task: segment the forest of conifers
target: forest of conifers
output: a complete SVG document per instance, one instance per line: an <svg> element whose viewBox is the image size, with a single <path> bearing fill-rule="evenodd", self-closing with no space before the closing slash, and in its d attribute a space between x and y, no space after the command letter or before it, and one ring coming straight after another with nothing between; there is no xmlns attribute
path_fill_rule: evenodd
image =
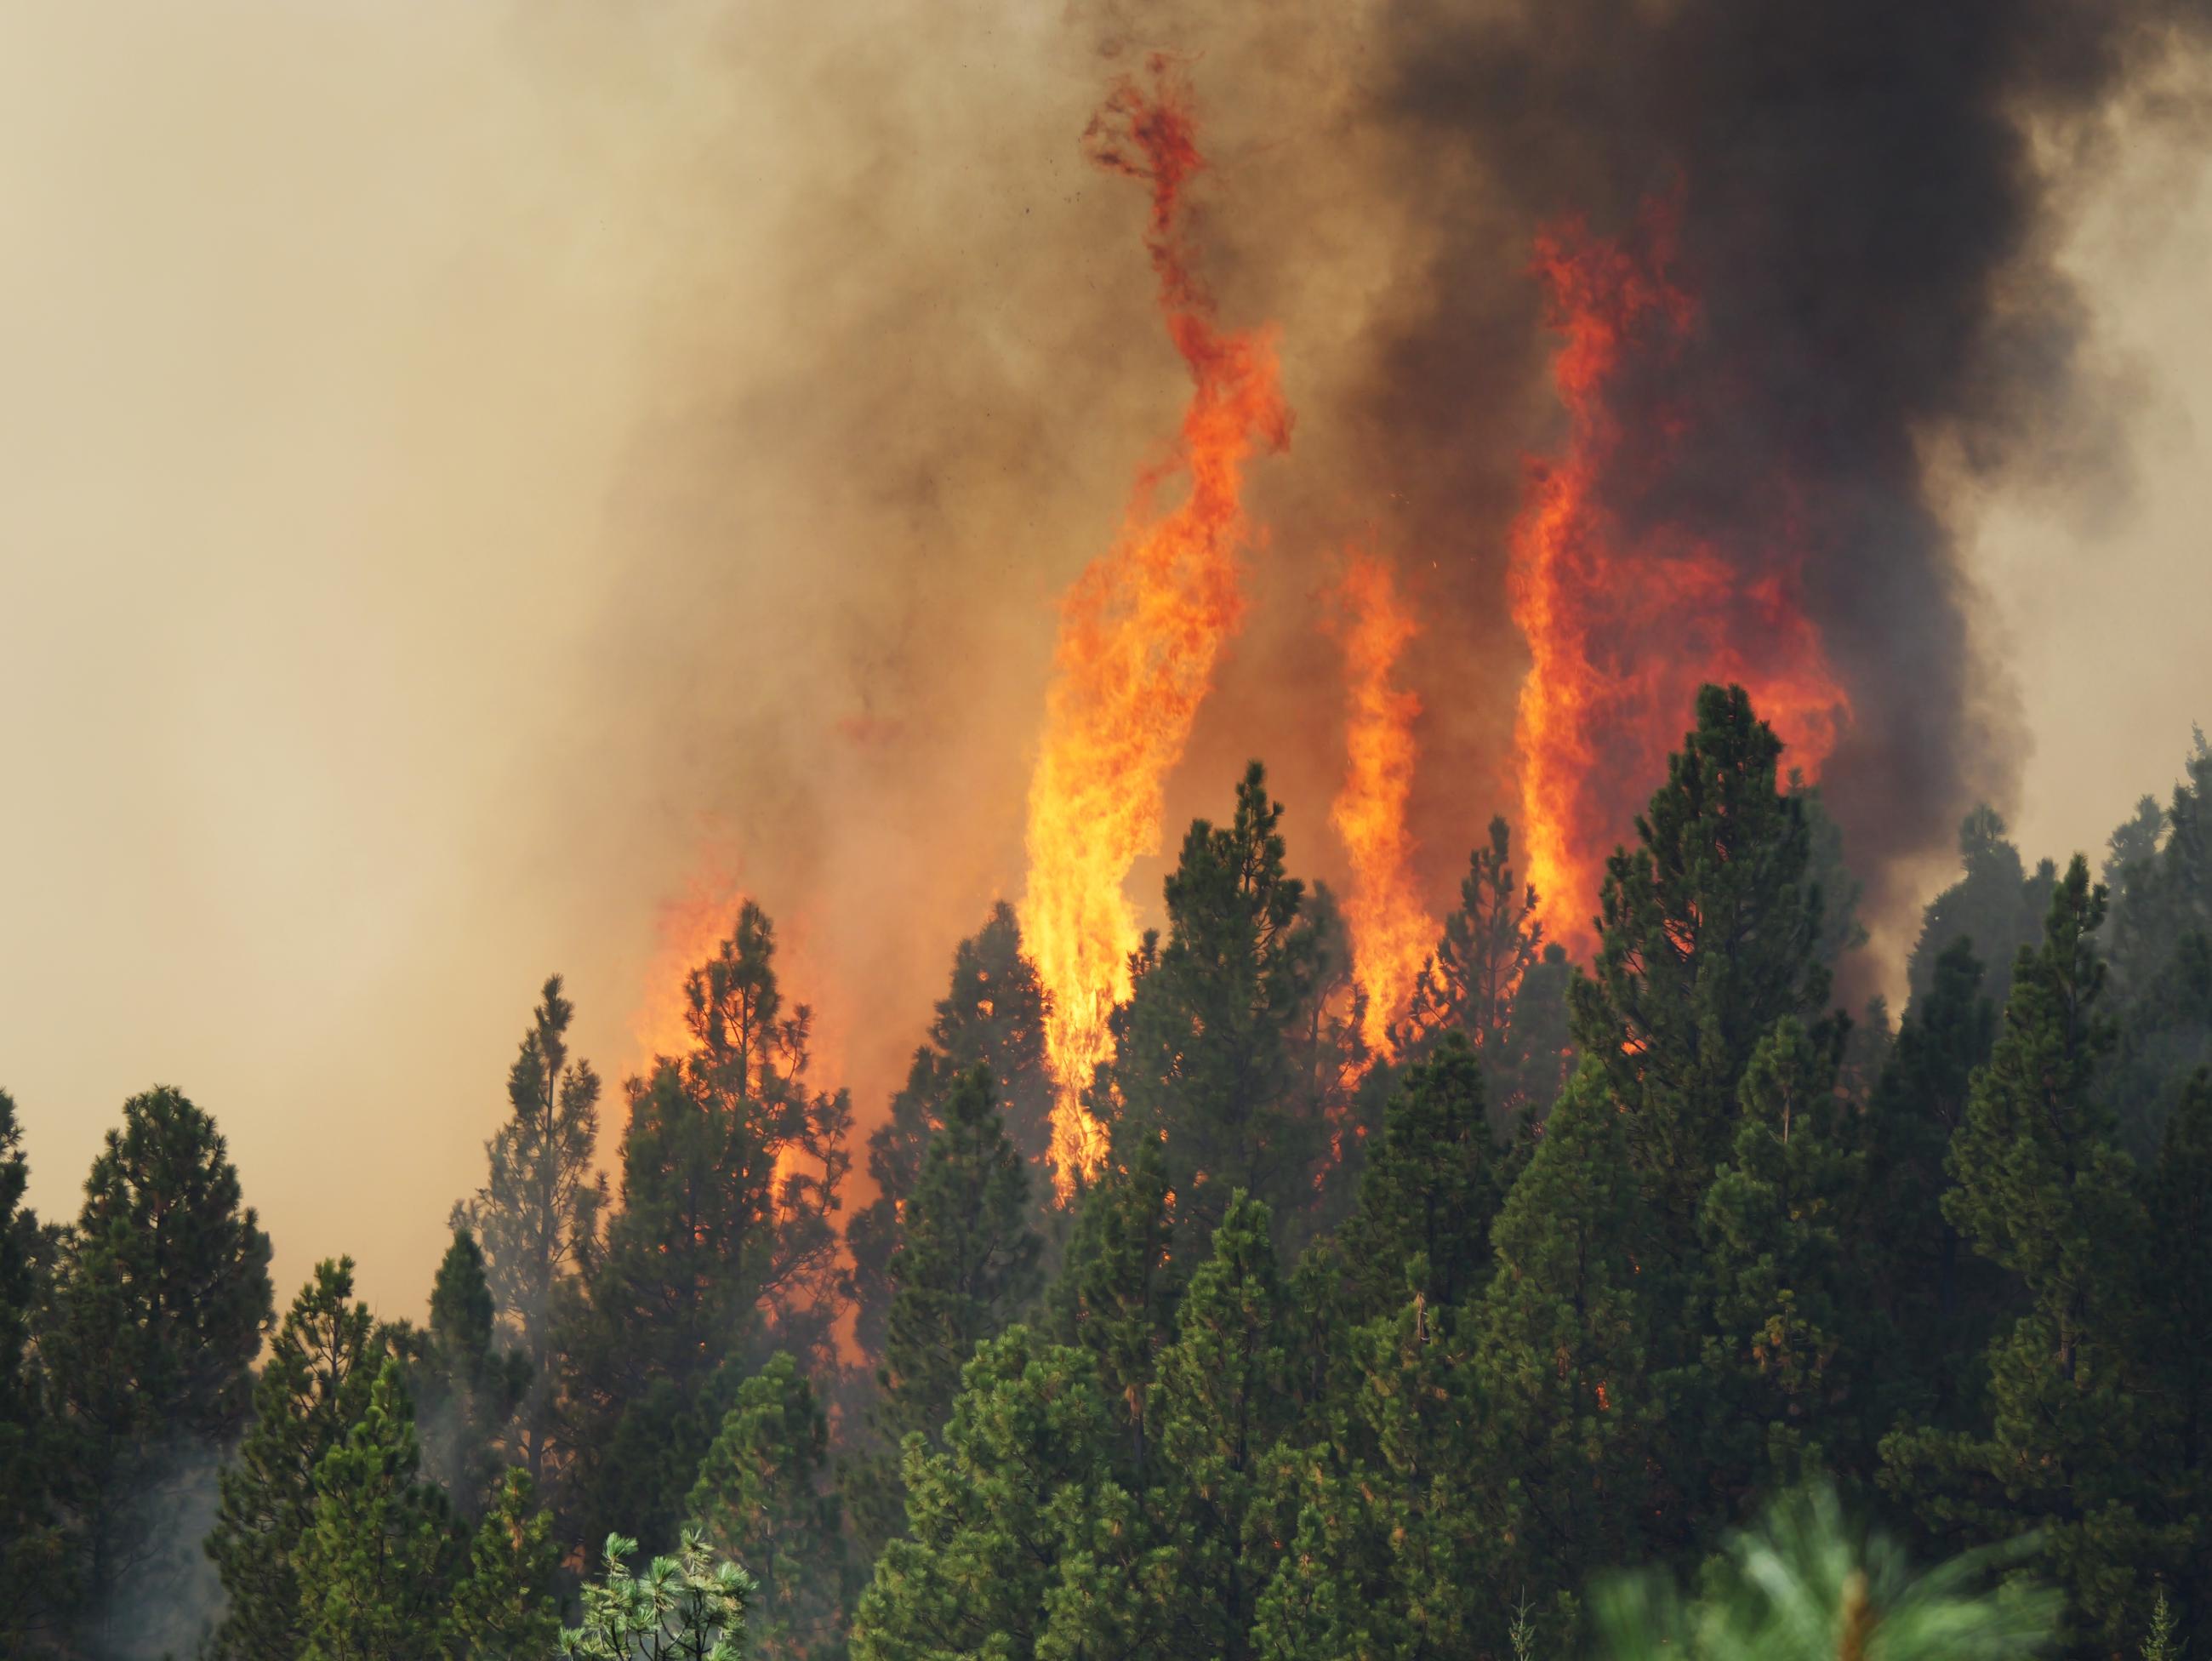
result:
<svg viewBox="0 0 2212 1661"><path fill-rule="evenodd" d="M771 922L750 904L688 983L692 1043L605 1104L556 977L526 1025L478 1187L457 1202L424 1325L377 1319L338 1261L280 1297L264 1235L208 1110L168 1086L125 1103L70 1220L33 1218L13 1103L0 1095L0 1653L28 1658L206 1654L243 1661L659 1655L1080 1661L1699 1655L2166 1657L2212 1646L2212 759L2200 740L2169 803L2145 800L2100 861L2027 867L1986 809L1963 825L1960 873L1925 912L1901 1011L1837 1009L1835 969L1862 948L1846 849L1741 691L1711 689L1605 883L1590 964L1543 940L1502 822L1485 837L1389 1056L1370 1053L1331 897L1291 877L1263 772L1250 769L1224 821L1190 826L1091 1096L1113 1140L1097 1179L1055 1198L1041 993L1006 906L957 950L946 992L884 1124L853 1149L850 1102L811 1077L807 1014L780 995ZM856 1157L879 1197L842 1204Z"/></svg>

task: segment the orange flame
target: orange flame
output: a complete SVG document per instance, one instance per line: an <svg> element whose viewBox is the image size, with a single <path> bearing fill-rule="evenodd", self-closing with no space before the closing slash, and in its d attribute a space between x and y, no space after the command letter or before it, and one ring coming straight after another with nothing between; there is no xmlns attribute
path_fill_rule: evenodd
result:
<svg viewBox="0 0 2212 1661"><path fill-rule="evenodd" d="M1347 684L1346 770L1329 816L1352 860L1352 879L1345 910L1352 937L1354 976L1368 995L1364 1028L1370 1047L1382 1049L1389 1024L1399 1015L1439 930L1419 899L1409 867L1413 847L1405 823L1417 753L1411 725L1421 710L1418 696L1393 684L1399 659L1418 628L1401 605L1390 567L1370 555L1354 554L1339 592L1349 619L1341 632Z"/></svg>
<svg viewBox="0 0 2212 1661"><path fill-rule="evenodd" d="M686 981L690 973L714 956L722 940L730 935L746 897L743 888L727 876L703 874L692 876L682 894L661 903L656 923L656 946L647 971L643 994L630 1025L637 1049L636 1065L640 1072L649 1072L659 1057L681 1058L696 1046L690 1025Z"/></svg>
<svg viewBox="0 0 2212 1661"><path fill-rule="evenodd" d="M1586 952L1607 849L1621 837L1681 733L1698 686L1707 680L1741 684L1790 751L1790 763L1812 778L1832 749L1850 708L1799 598L1800 554L1784 512L1758 573L1748 575L1708 540L1668 526L1625 527L1602 498L1609 481L1663 475L1681 417L1670 411L1631 421L1620 408L1621 370L1662 362L1696 321L1695 302L1668 278L1680 202L1647 204L1636 247L1591 239L1579 221L1553 227L1537 238L1534 269L1547 289L1550 326L1561 338L1553 375L1570 425L1560 455L1531 465L1526 498L1512 532L1509 593L1532 660L1519 697L1516 733L1527 866L1547 937Z"/></svg>
<svg viewBox="0 0 2212 1661"><path fill-rule="evenodd" d="M1134 860L1158 847L1164 776L1181 756L1222 647L1241 618L1239 546L1249 532L1241 502L1243 469L1255 450L1287 445L1291 415L1279 393L1272 334L1219 331L1211 296L1193 271L1182 227L1182 190L1204 165L1186 89L1164 58L1152 59L1152 88L1123 81L1085 132L1086 149L1099 165L1146 182L1152 194L1147 241L1168 331L1194 380L1194 392L1172 453L1139 475L1123 528L1111 549L1086 569L1064 599L1043 736L1028 800L1028 888L1020 908L1024 940L1053 1002L1046 1040L1059 1089L1051 1153L1062 1198L1103 1158L1106 1133L1079 1098L1109 1048L1107 1015L1129 992L1128 959L1139 934L1123 885ZM1176 473L1188 474L1188 493L1178 507L1156 513L1158 489Z"/></svg>

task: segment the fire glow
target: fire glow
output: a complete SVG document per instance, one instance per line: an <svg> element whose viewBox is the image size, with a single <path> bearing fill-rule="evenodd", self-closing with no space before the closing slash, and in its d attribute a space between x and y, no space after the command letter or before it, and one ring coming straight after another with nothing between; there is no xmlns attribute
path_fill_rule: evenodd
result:
<svg viewBox="0 0 2212 1661"><path fill-rule="evenodd" d="M1370 1047L1381 1051L1437 937L1437 928L1421 902L1410 866L1413 848L1406 821L1418 757L1412 725L1421 711L1418 696L1396 684L1400 656L1418 630L1400 599L1391 567L1369 553L1352 557L1337 594L1345 616L1338 631L1344 653L1346 680L1346 772L1329 817L1349 856L1352 876L1345 909L1352 938L1354 976L1368 995L1364 1031Z"/></svg>
<svg viewBox="0 0 2212 1661"><path fill-rule="evenodd" d="M1528 644L1531 665L1518 697L1516 733L1525 857L1547 937L1586 955L1607 849L1626 837L1639 795L1661 774L1700 683L1741 683L1788 747L1788 763L1813 780L1849 718L1849 703L1800 599L1800 554L1784 514L1751 572L1694 532L1664 523L1626 525L1613 503L1666 475L1679 412L1626 410L1623 375L1659 364L1697 323L1696 302L1670 278L1679 201L1650 204L1631 238L1595 240L1578 221L1555 225L1538 238L1534 268L1547 293L1549 326L1561 339L1552 372L1569 432L1555 458L1531 465L1524 503L1512 531L1508 589L1514 618Z"/></svg>
<svg viewBox="0 0 2212 1661"><path fill-rule="evenodd" d="M1211 295L1194 271L1183 228L1183 190L1204 166L1187 92L1164 59L1154 59L1150 88L1127 80L1115 89L1085 137L1097 164L1146 183L1152 197L1146 240L1168 332L1193 378L1193 393L1173 450L1139 475L1122 530L1112 547L1082 573L1063 601L1042 738L1029 794L1026 843L1030 869L1020 914L1024 941L1051 1001L1047 1046L1060 1096L1054 1112L1052 1158L1062 1196L1103 1159L1107 1135L1080 1095L1109 1051L1109 1013L1129 992L1128 956L1139 943L1138 922L1123 886L1134 861L1159 846L1164 780L1182 755L1222 648L1242 616L1239 550L1249 534L1242 500L1243 467L1255 452L1281 450L1288 441L1291 416L1279 392L1272 332L1220 330ZM1188 482L1182 502L1163 513L1156 502L1163 485L1180 476Z"/></svg>

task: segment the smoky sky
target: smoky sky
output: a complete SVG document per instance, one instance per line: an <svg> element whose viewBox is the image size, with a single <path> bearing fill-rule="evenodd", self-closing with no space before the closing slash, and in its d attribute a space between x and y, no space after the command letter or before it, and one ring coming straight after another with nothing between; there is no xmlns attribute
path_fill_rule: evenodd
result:
<svg viewBox="0 0 2212 1661"><path fill-rule="evenodd" d="M2105 123L2133 88L2200 44L2209 13L2201 4L1869 0L1630 5L1568 1L1525 9L1419 6L1397 12L1380 112L1481 183L1423 195L1449 232L1428 273L1431 304L1385 326L1371 407L1384 434L1419 434L1407 490L1420 518L1498 542L1502 490L1495 472L1450 465L1463 451L1494 458L1516 447L1488 406L1453 393L1487 372L1523 385L1535 336L1529 301L1500 287L1501 250L1528 246L1536 228L1580 216L1596 235L1629 237L1648 204L1670 202L1680 216L1674 279L1696 300L1698 318L1681 349L1629 375L1617 403L1627 420L1674 433L1662 478L1621 479L1608 506L1629 528L1670 525L1718 548L1751 581L1785 538L1802 551L1806 599L1855 715L1826 770L1826 794L1877 916L1911 904L1921 855L1946 846L1966 806L2011 795L2025 748L2006 675L1970 626L1977 599L1937 474L1941 459L1972 476L2030 471L2091 494L2124 491L2129 463L2113 381L2087 350L2087 307L2057 260L2060 201L2106 155ZM1494 571L1477 564L1464 598L1471 612L1495 605Z"/></svg>
<svg viewBox="0 0 2212 1661"><path fill-rule="evenodd" d="M2203 697L2202 375L2203 362L2203 152L2185 76L2199 18L2144 3L1486 5L898 0L799 9L720 0L303 6L280 0L0 11L0 1079L21 1104L40 1211L61 1216L126 1095L170 1081L217 1115L292 1287L318 1257L349 1251L384 1310L419 1307L451 1200L474 1184L536 988L559 970L579 1006L579 1049L613 1080L630 1070L670 901L750 891L777 917L792 995L817 1006L823 1082L852 1084L862 1131L879 1117L962 937L1022 889L1023 797L1042 716L1058 595L1118 530L1134 478L1170 446L1188 386L1154 308L1140 191L1088 165L1079 139L1110 82L1157 48L1184 59L1211 167L1192 187L1192 242L1227 328L1273 327L1297 424L1290 452L1253 468L1247 615L1169 793L1167 850L1193 813L1220 814L1247 757L1267 761L1299 873L1342 881L1327 807L1341 771L1342 683L1326 599L1350 546L1392 560L1423 626L1405 668L1424 705L1413 810L1425 892L1441 909L1491 812L1513 810L1513 697L1527 660L1504 599L1506 539L1528 464L1560 437L1531 239L1563 215L1618 234L1652 193L1677 188L1698 328L1648 396L1696 400L1695 442L1639 510L1690 517L1753 566L1773 478L1813 502L1808 591L1859 719L1828 772L1854 859L1906 917L1972 797L2031 809L2030 854L2096 837L2169 776ZM2134 467L2150 512L2085 529L2081 502L2117 500ZM1131 887L1157 920L1160 858Z"/></svg>

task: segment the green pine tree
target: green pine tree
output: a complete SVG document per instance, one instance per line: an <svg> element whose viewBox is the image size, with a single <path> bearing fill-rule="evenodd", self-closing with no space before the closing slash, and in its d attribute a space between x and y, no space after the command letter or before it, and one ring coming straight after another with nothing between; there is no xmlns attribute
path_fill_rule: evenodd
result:
<svg viewBox="0 0 2212 1661"><path fill-rule="evenodd" d="M296 1555L305 1645L301 1661L416 1661L437 1653L459 1567L460 1539L442 1495L419 1478L419 1453L401 1360L386 1359L361 1416L343 1443L328 1451L314 1470L315 1506Z"/></svg>
<svg viewBox="0 0 2212 1661"><path fill-rule="evenodd" d="M1735 1136L1738 1084L1758 1043L1786 1015L1814 1021L1826 1012L1830 976L1819 954L1826 916L1821 893L1808 879L1811 845L1803 800L1777 790L1781 743L1754 714L1742 688L1705 687L1698 695L1696 727L1668 764L1668 777L1637 822L1638 844L1611 856L1601 897L1601 943L1592 975L1572 989L1575 1046L1603 1070L1615 1100L1629 1110L1628 1146L1654 1229L1644 1251L1644 1271L1670 1282L1665 1294L1680 1310L1702 1297L1694 1275L1698 1214L1705 1188ZM1663 1341L1670 1354L1692 1353L1694 1326L1686 1325Z"/></svg>
<svg viewBox="0 0 2212 1661"><path fill-rule="evenodd" d="M994 1101L991 1074L980 1065L963 1077L946 1102L944 1125L930 1140L915 1191L906 1206L900 1247L890 1263L892 1294L885 1341L885 1422L896 1435L915 1430L934 1438L948 1415L963 1369L978 1342L1002 1329L1038 1291L1042 1241L1029 1224L1028 1177L1024 1161L1003 1128Z"/></svg>
<svg viewBox="0 0 2212 1661"><path fill-rule="evenodd" d="M1357 1208L1341 1229L1341 1260L1351 1287L1351 1318L1364 1321L1398 1311L1413 1289L1440 1310L1459 1305L1487 1281L1492 1261L1488 1231L1503 1198L1503 1151L1489 1129L1482 1065L1463 1033L1453 1030L1420 1062L1401 1074L1388 1101L1381 1135L1370 1140Z"/></svg>
<svg viewBox="0 0 2212 1661"><path fill-rule="evenodd" d="M556 1583L558 1552L551 1539L551 1516L537 1506L535 1486L526 1469L509 1466L472 1539L466 1565L453 1587L441 1627L438 1652L448 1661L543 1661L553 1652L560 1631Z"/></svg>
<svg viewBox="0 0 2212 1661"><path fill-rule="evenodd" d="M1572 1068L1565 1023L1564 949L1546 946L1534 887L1520 883L1510 861L1510 833L1505 819L1497 816L1489 825L1487 843L1474 849L1457 910L1447 916L1436 949L1417 979L1405 1014L1392 1030L1392 1050L1401 1061L1419 1060L1448 1031L1459 1030L1480 1059L1489 1098L1500 1123L1547 1108Z"/></svg>
<svg viewBox="0 0 2212 1661"><path fill-rule="evenodd" d="M368 1306L353 1299L353 1264L348 1260L322 1262L288 1311L254 1386L254 1419L241 1445L220 1476L222 1505L206 1546L226 1592L225 1611L212 1646L218 1661L294 1661L306 1645L295 1558L315 1509L314 1475L325 1456L342 1444L367 1409L372 1383L382 1360Z"/></svg>
<svg viewBox="0 0 2212 1661"><path fill-rule="evenodd" d="M2046 860L2028 873L2000 815L1984 804L1969 812L1959 830L1961 878L1927 906L1921 932L1908 961L1908 981L1915 1005L1933 989L1938 964L1946 950L1960 941L1970 942L1984 963L1993 965L1987 989L1993 1004L2002 1008L2007 998L2014 955L2039 940L2057 877L2056 867Z"/></svg>
<svg viewBox="0 0 2212 1661"><path fill-rule="evenodd" d="M1953 1426L1978 1392L1984 1352L2010 1304L2010 1287L2002 1270L1970 1250L1942 1209L1951 1143L1965 1118L1973 1074L1987 1061L1996 1039L1997 1013L1982 990L1983 971L1969 941L1960 939L1942 952L1929 983L1900 1026L1860 1125L1864 1186L1856 1208L1854 1252L1875 1306L1899 1337L1887 1362L1889 1398L1924 1422Z"/></svg>
<svg viewBox="0 0 2212 1661"><path fill-rule="evenodd" d="M499 1485L502 1455L515 1415L527 1396L531 1380L529 1358L520 1350L497 1345L494 1302L488 1283L483 1256L468 1227L456 1229L434 1280L421 1355L411 1372L415 1408L424 1445L425 1468L464 1517L473 1522L483 1515Z"/></svg>
<svg viewBox="0 0 2212 1661"><path fill-rule="evenodd" d="M1954 1433L1932 1428L1894 1433L1883 1442L1884 1476L1938 1536L1979 1544L2036 1530L2041 1568L2068 1596L2073 1640L2085 1653L2113 1652L2148 1621L2154 1579L2190 1552L2195 1528L2173 1512L2157 1430L2154 1375L2146 1365L2138 1276L2148 1246L2148 1224L2134 1171L2094 1090L2099 1063L2112 1044L2112 1028L2100 1005L2105 970L2094 942L2106 903L2078 855L2057 888L2042 947L2019 957L2002 1036L1976 1080L1950 1158L1955 1185L1945 1196L1944 1213L1979 1252L2020 1279L2027 1311L1997 1338L1990 1354L1987 1427Z"/></svg>
<svg viewBox="0 0 2212 1661"><path fill-rule="evenodd" d="M1116 1056L1109 1073L1120 1113L1108 1112L1121 1141L1162 1135L1178 1211L1200 1252L1233 1192L1244 1189L1285 1217L1311 1200L1314 1169L1327 1144L1327 1129L1313 1086L1311 1042L1322 965L1322 938L1304 917L1305 886L1285 874L1280 806L1267 796L1264 770L1254 762L1238 787L1235 817L1226 828L1194 821L1164 888L1170 935L1139 952L1131 1002L1115 1015Z"/></svg>
<svg viewBox="0 0 2212 1661"><path fill-rule="evenodd" d="M878 1197L853 1216L845 1232L854 1265L858 1342L869 1354L880 1356L890 1300L890 1260L897 1245L899 1208L915 1190L930 1136L943 1122L946 1103L962 1078L977 1065L988 1068L1006 1131L1029 1171L1032 1217L1042 1234L1054 1193L1048 1157L1054 1089L1044 1049L1045 995L1034 968L1023 954L1018 926L1012 906L1000 901L982 931L960 944L946 995L938 1002L927 1041L915 1054L905 1086L893 1098L889 1120L869 1135L868 1165Z"/></svg>
<svg viewBox="0 0 2212 1661"><path fill-rule="evenodd" d="M627 1565L638 1550L636 1541L613 1535L606 1541L603 1579L582 1590L582 1625L560 1633L561 1654L573 1661L738 1661L746 1648L747 1619L755 1593L750 1579L738 1564L716 1560L702 1535L686 1528L675 1555L653 1558L643 1573L632 1573Z"/></svg>
<svg viewBox="0 0 2212 1661"><path fill-rule="evenodd" d="M2153 1369L2160 1404L2160 1461L2174 1480L2168 1507L2195 1520L2200 1531L2212 1514L2212 1359L2204 1335L2212 1332L2212 1071L2199 1069L2190 1080L2167 1121L2157 1159L2147 1176L2146 1199L2150 1242L2140 1298L2148 1318L2140 1344ZM2195 1653L2212 1647L2212 1565L2199 1550L2158 1590L2158 1603L2166 1609L2171 1646L2189 1645ZM2166 1595L2168 1585L2179 1598L2178 1608Z"/></svg>
<svg viewBox="0 0 2212 1661"><path fill-rule="evenodd" d="M54 1618L62 1542L52 1492L52 1426L48 1418L41 1381L32 1364L30 1343L35 1317L46 1295L46 1238L33 1213L22 1202L29 1178L15 1101L0 1090L0 1653L27 1650L34 1629L45 1627Z"/></svg>
<svg viewBox="0 0 2212 1661"><path fill-rule="evenodd" d="M1601 1588L1595 1602L1601 1655L1609 1661L2019 1661L2051 1648L2059 1620L2057 1597L2029 1585L1988 1584L2012 1555L2003 1551L1972 1553L1917 1574L1894 1541L1850 1526L1832 1488L1819 1486L1784 1495L1753 1528L1732 1537L1726 1553L1706 1569L1698 1597L1687 1602L1662 1578L1650 1573L1614 1579Z"/></svg>
<svg viewBox="0 0 2212 1661"><path fill-rule="evenodd" d="M971 1657L995 1661L1032 1661L1057 1609L1064 1626L1087 1610L1079 1595L1072 1611L1064 1585L1072 1572L1078 1589L1088 1586L1084 1524L1118 1502L1109 1477L1116 1437L1087 1354L1043 1343L1018 1324L977 1348L938 1450L914 1433L904 1445L905 1536L885 1544L854 1616L851 1652L855 1661L923 1661L924 1658Z"/></svg>
<svg viewBox="0 0 2212 1661"><path fill-rule="evenodd" d="M1261 1513L1267 1463L1280 1437L1290 1429L1288 1363L1280 1339L1287 1311L1266 1206L1240 1192L1233 1195L1212 1241L1211 1255L1194 1274L1178 1314L1176 1341L1162 1354L1148 1411L1158 1429L1159 1456L1151 1499L1176 1550L1176 1574L1156 1618L1170 1653L1214 1655L1232 1661L1252 1653L1251 1629L1260 1597L1275 1568L1274 1553L1252 1526Z"/></svg>
<svg viewBox="0 0 2212 1661"><path fill-rule="evenodd" d="M1718 1168L1699 1211L1705 1269L1712 1289L1711 1326L1693 1383L1713 1409L1686 1416L1703 1433L1674 1439L1696 1451L1669 1463L1703 1475L1705 1524L1744 1516L1764 1496L1828 1469L1865 1471L1883 1421L1868 1422L1875 1362L1890 1351L1844 1256L1848 1208L1863 1188L1862 1157L1847 1137L1836 1086L1839 1045L1816 1042L1795 1017L1784 1017L1755 1050L1739 1088L1741 1114L1730 1158Z"/></svg>
<svg viewBox="0 0 2212 1661"><path fill-rule="evenodd" d="M848 1160L849 1101L807 1086L811 1012L784 1013L769 920L749 901L714 956L687 978L691 1051L659 1062L649 1079L632 1081L623 1155L622 1202L580 1297L571 1297L562 1345L571 1536L593 1536L617 1522L654 1542L673 1542L685 1495L749 1361L779 1342L808 1355L823 1354L845 1297L833 1219Z"/></svg>
<svg viewBox="0 0 2212 1661"><path fill-rule="evenodd" d="M829 1482L829 1422L812 1386L788 1354L779 1352L742 1386L702 1465L688 1503L709 1542L747 1568L757 1586L750 1628L753 1652L776 1661L799 1661L831 1653L842 1639L848 1571L838 1496Z"/></svg>
<svg viewBox="0 0 2212 1661"><path fill-rule="evenodd" d="M119 1601L100 1595L131 1579L143 1580L154 1560L173 1556L176 1544L155 1526L145 1501L194 1452L231 1444L251 1411L252 1364L272 1318L269 1240L242 1200L236 1171L212 1120L178 1092L163 1086L127 1101L121 1129L111 1130L86 1182L86 1200L64 1245L60 1277L40 1348L58 1419L56 1464L82 1591L96 1598L88 1613L96 1628Z"/></svg>
<svg viewBox="0 0 2212 1661"><path fill-rule="evenodd" d="M606 1199L605 1181L596 1171L600 1080L587 1061L570 1061L567 1035L574 1013L558 975L548 978L507 1083L510 1116L486 1145L488 1172L485 1186L453 1209L453 1227L467 1230L482 1244L484 1276L498 1311L511 1325L528 1367L528 1390L517 1415L514 1449L537 1482L547 1478L550 1440L556 1433L556 1345L561 1295L591 1262Z"/></svg>
<svg viewBox="0 0 2212 1661"><path fill-rule="evenodd" d="M1150 1445L1146 1407L1161 1352L1174 1338L1176 1316L1188 1277L1184 1256L1176 1250L1176 1218L1163 1150L1158 1138L1134 1141L1126 1161L1109 1164L1084 1195L1061 1273L1050 1288L1050 1329L1058 1341L1090 1354L1111 1413L1122 1428L1124 1478L1139 1489L1147 1480Z"/></svg>
<svg viewBox="0 0 2212 1661"><path fill-rule="evenodd" d="M1488 1543L1484 1587L1498 1625L1528 1589L1560 1591L1578 1586L1593 1569L1638 1558L1664 1494L1656 1490L1655 1424L1664 1414L1650 1374L1650 1314L1636 1243L1647 1233L1629 1155L1627 1119L1613 1101L1601 1062L1587 1059L1553 1110L1532 1158L1514 1184L1492 1231L1497 1268L1472 1316L1467 1526Z"/></svg>

